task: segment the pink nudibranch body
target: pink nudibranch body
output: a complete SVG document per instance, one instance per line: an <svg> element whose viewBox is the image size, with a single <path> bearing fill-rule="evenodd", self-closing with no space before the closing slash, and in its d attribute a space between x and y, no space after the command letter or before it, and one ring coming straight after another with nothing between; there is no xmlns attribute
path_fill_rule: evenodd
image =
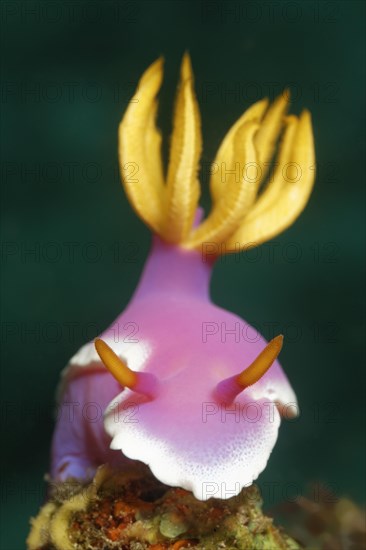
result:
<svg viewBox="0 0 366 550"><path fill-rule="evenodd" d="M65 372L61 392L61 403L77 403L70 418L70 407L61 407L53 441L51 474L53 478L84 477L102 463L121 464L136 460L146 463L158 479L167 484L191 490L198 499L229 498L254 481L265 467L276 440L282 412L287 408L287 415L296 408L296 397L276 357L280 347L269 361L263 350L271 350L263 337L250 341L242 336L248 333L248 324L237 316L213 304L209 296L209 283L214 262L202 254L200 247L204 241L227 246L230 251L238 241L241 248L253 241L251 232L259 228L259 243L289 226L302 209L311 191L314 169L307 165L313 161L312 134L308 114L299 119L284 116L285 105L279 99L270 109L263 102L231 129L219 151L217 159L226 158L241 147L246 161L251 154L258 160L258 147L271 152L280 133L285 132L279 154L283 161L301 160L306 179L289 191L276 175L273 183L257 198L258 189L249 191L250 197L246 199L235 181L228 182L221 200L220 182L212 178L211 189L215 202L212 213L200 225L195 168L187 172L187 165L198 163L199 129L189 57L183 59L167 184L138 188L125 179L124 184L128 196L136 211L154 231L153 245L139 284L126 309L100 337L127 366L126 388L106 370L92 342L84 346L71 360ZM139 88L139 101L130 105L120 126L120 155L122 166L131 161L130 142L141 156L141 172L149 174L153 166L159 171L156 158L147 158L158 142L155 124L155 97L161 81L161 62L155 62L142 77ZM259 371L257 366L247 369L245 376L250 382L241 388L237 376L250 365L258 365L258 355L266 366L253 378L252 370ZM136 330L132 338L121 338L121 328L132 325ZM241 336L239 340L227 333L234 329ZM235 210L238 201L243 203L241 215ZM181 184L182 165L186 171ZM243 219L248 221L247 229L242 226ZM135 144L144 141L140 150Z"/></svg>

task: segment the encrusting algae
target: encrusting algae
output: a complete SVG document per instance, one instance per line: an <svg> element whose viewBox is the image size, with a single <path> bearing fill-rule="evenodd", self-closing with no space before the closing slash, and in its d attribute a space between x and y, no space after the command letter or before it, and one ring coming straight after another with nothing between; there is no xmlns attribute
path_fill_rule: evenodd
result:
<svg viewBox="0 0 366 550"><path fill-rule="evenodd" d="M145 468L131 473L113 471L107 467L100 467L91 485L84 485L75 481L66 482L54 485L50 501L42 508L37 518L32 519L32 529L27 541L28 550L107 550L111 549L130 550L183 550L187 549L206 550L230 549L235 550L296 550L301 547L273 524L271 519L262 514L260 493L254 485L244 490L237 496L227 500L211 499L204 502L196 499L191 493L179 488L172 488L162 484Z"/></svg>

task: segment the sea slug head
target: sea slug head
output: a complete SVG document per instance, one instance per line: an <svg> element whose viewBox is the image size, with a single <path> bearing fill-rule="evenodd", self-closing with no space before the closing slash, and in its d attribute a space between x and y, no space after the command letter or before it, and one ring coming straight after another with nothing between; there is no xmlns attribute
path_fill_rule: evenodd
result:
<svg viewBox="0 0 366 550"><path fill-rule="evenodd" d="M226 253L234 253L258 245L279 234L293 223L307 203L314 183L315 162L311 118L308 110L297 116L286 114L289 101L289 93L284 93L270 105L267 99L260 100L247 110L231 128L219 148L211 170L210 189L212 201L211 213L200 223L194 223L200 192L197 174L202 145L199 109L194 93L193 76L189 55L184 54L174 116L169 163L165 178L161 155L161 135L156 126L157 96L162 80L163 64L161 58L152 64L142 76L135 96L129 105L119 128L119 158L124 189L136 213L164 243L179 250L203 252L203 246L209 244L216 257ZM146 371L135 373L101 340L95 344L102 360L125 389L108 407L105 417L105 428L112 437L112 448L121 450L127 457L147 463L158 479L170 485L192 490L197 498L228 498L253 482L265 466L276 440L281 411L291 402L296 408L296 398L276 358L282 345L282 337L277 337L268 344L262 339L238 352L228 346L211 348L195 345L173 348L172 357L164 357L164 367L171 375L159 376L162 358L155 354ZM131 168L137 168L136 178L131 176Z"/></svg>
<svg viewBox="0 0 366 550"><path fill-rule="evenodd" d="M282 336L278 336L268 343L249 365L240 372L227 376L238 364L238 354L230 350L202 354L200 349L193 349L177 358L172 353L173 373L161 379L149 372L132 372L104 341L98 339L95 344L103 363L125 389L110 404L105 415L105 426L112 439L111 449L121 450L126 457L147 463L157 478L168 485L179 486L192 491L198 499L205 500L211 497L228 498L239 493L244 486L250 485L264 468L275 443L280 422L280 412L286 407L286 416L292 416L297 410L296 397L277 361L277 356L282 348ZM253 358L254 349L249 349L250 354Z"/></svg>

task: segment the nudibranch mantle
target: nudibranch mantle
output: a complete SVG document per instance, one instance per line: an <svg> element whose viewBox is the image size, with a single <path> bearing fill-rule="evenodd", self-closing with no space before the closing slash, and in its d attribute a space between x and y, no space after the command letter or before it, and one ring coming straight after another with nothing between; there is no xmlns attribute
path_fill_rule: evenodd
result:
<svg viewBox="0 0 366 550"><path fill-rule="evenodd" d="M175 111L169 166L165 180L161 159L161 138L155 124L157 108L156 96L162 82L162 60L157 61L142 75L136 95L126 111L119 130L119 154L124 187L134 210L154 232L153 245L139 284L127 308L96 342L87 343L71 360L64 372L60 392L61 404L77 403L70 423L70 414L59 414L53 441L51 474L54 478L85 477L103 463L119 464L137 460L146 463L158 479L167 484L191 490L198 499L229 498L254 481L264 469L277 438L281 412L289 414L297 409L296 397L277 359L282 343L282 336L268 343L260 336L251 340L244 338L244 334L255 334L243 319L211 303L209 295L209 285L214 259L223 253L238 251L265 241L281 232L293 222L305 206L313 186L315 161L310 115L306 110L299 118L286 115L287 96L280 97L270 107L265 99L250 107L228 132L217 153L214 166L226 165L227 182L212 171L210 186L213 203L211 214L201 222L202 212L198 205L200 189L197 177L201 145L199 113L193 87L193 75L188 54L183 59ZM237 179L229 168L239 161L244 167L260 166L261 177ZM280 135L281 139L273 175L262 192L261 186ZM137 180L126 175L126 167L130 163L138 164ZM121 328L133 325L137 329L132 337L121 337ZM288 175L294 166L301 171L301 178L295 178Z"/></svg>

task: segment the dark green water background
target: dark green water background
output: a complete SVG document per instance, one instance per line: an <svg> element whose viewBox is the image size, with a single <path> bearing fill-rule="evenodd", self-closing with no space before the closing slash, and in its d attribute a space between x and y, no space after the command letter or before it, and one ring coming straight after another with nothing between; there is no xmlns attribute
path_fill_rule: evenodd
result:
<svg viewBox="0 0 366 550"><path fill-rule="evenodd" d="M305 492L310 481L322 481L338 494L364 501L364 444L363 267L362 263L364 186L364 2L354 1L145 2L117 1L34 2L2 1L3 70L2 75L2 310L2 472L1 497L3 508L1 539L4 550L23 548L29 515L35 514L44 497L43 475L47 471L55 388L61 368L78 348L109 324L124 308L136 284L149 247L149 232L133 213L122 190L116 170L118 123L141 73L160 53L166 57L166 75L161 96L160 123L168 139L172 105L181 56L186 48L191 52L203 122L203 204L208 205L207 170L221 139L233 121L255 100L279 93L287 84L293 92L293 113L309 107L313 116L318 167L315 189L306 210L291 229L251 254L226 258L216 266L212 283L213 300L255 324L267 338L282 331L287 339L280 359L297 393L302 410L300 420L282 424L279 439L260 482L267 507Z"/></svg>

